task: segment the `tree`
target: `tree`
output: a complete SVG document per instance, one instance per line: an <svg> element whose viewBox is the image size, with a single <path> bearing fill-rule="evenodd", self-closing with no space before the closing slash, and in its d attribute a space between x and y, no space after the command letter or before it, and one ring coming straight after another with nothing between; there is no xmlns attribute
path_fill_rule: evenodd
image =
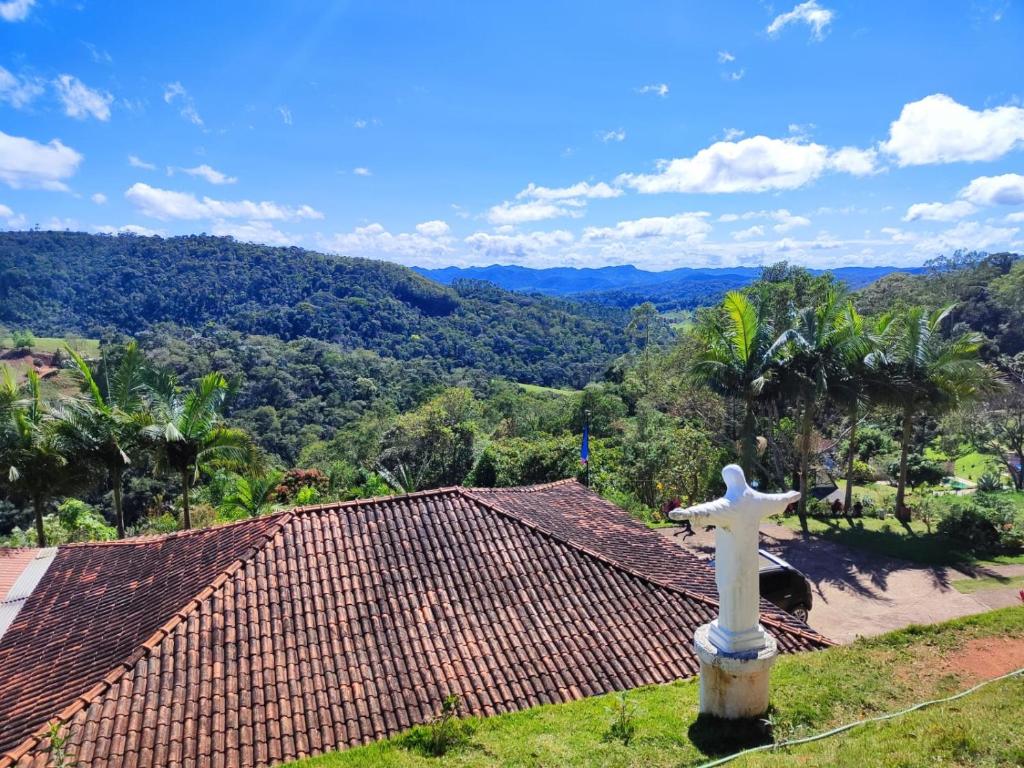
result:
<svg viewBox="0 0 1024 768"><path fill-rule="evenodd" d="M778 350L772 343L774 336L772 326L744 294L730 291L725 297L722 307L723 313L698 329L703 337L703 349L697 353L691 366L691 374L697 381L709 384L723 393L741 400L743 410L742 423L740 430L740 462L748 478L753 477L757 464L757 429L756 420L758 403L765 396L773 374L773 364Z"/></svg>
<svg viewBox="0 0 1024 768"><path fill-rule="evenodd" d="M923 307L913 307L900 314L887 326L881 348L868 355L867 362L881 377L885 384L883 394L899 411L901 419L901 447L895 506L896 516L905 523L910 522L905 502L909 450L913 436L914 418L925 409L937 415L945 412L988 391L997 390L997 378L993 370L981 362L979 352L984 338L980 334L968 332L951 339L944 337L942 327L954 306L950 305L929 314Z"/></svg>
<svg viewBox="0 0 1024 768"><path fill-rule="evenodd" d="M33 509L38 547L46 547L47 541L44 526L44 509L49 500L78 486L84 479L85 475L80 466L70 463L59 438L54 419L47 402L42 397L39 378L34 370L30 370L24 392L20 391L9 374L3 377L0 407L6 412L8 424L4 431L0 455L3 472L1 479L17 494L29 499Z"/></svg>
<svg viewBox="0 0 1024 768"><path fill-rule="evenodd" d="M242 514L253 518L261 516L273 508L278 485L283 477L283 473L277 470L262 472L252 469L235 475L233 488L225 497L221 505L221 510L229 514Z"/></svg>
<svg viewBox="0 0 1024 768"><path fill-rule="evenodd" d="M172 376L159 376L151 385L151 423L142 431L156 455L157 468L176 473L180 477L182 489L182 525L187 531L191 526L189 491L202 470L213 467L238 468L254 463L253 447L247 433L224 424L221 413L229 385L220 373L208 373L190 390L183 390Z"/></svg>
<svg viewBox="0 0 1024 768"><path fill-rule="evenodd" d="M125 473L132 464L132 457L141 449L140 440L148 411L146 400L146 367L136 344L133 340L125 346L120 361L116 366L104 358L95 372L79 353L68 346L67 350L73 362L75 375L82 391L82 397L71 401L60 409L57 428L75 459L91 463L107 473L112 492L115 520L118 538L125 537L125 524L122 496Z"/></svg>
<svg viewBox="0 0 1024 768"><path fill-rule="evenodd" d="M782 333L771 348L779 350L783 386L797 393L799 413L799 428L797 446L799 483L801 494L797 508L802 527L807 531L806 508L811 486L810 465L812 433L815 420L821 406L845 379L847 361L860 342L858 316L852 306L843 305L838 291L829 291L819 305L805 308L796 314L793 326Z"/></svg>

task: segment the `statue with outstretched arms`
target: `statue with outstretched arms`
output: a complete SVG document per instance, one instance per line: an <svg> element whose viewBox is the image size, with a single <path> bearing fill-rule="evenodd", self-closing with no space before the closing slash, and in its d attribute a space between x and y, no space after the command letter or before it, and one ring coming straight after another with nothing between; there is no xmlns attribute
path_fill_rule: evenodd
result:
<svg viewBox="0 0 1024 768"><path fill-rule="evenodd" d="M738 656L755 655L767 645L767 637L759 622L758 534L761 519L780 512L800 497L800 492L762 493L748 486L741 467L733 464L721 470L727 489L723 498L684 509L678 508L669 512L669 519L697 521L715 526L715 570L719 599L719 616L710 626L708 639L722 654Z"/></svg>

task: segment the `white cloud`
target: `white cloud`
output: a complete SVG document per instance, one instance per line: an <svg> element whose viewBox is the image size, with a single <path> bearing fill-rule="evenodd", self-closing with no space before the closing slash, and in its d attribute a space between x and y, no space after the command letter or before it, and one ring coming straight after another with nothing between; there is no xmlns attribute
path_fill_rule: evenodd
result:
<svg viewBox="0 0 1024 768"><path fill-rule="evenodd" d="M4 2L0 2L0 19L9 22L15 22L24 20L28 16L31 9L35 5L35 0L7 0Z"/></svg>
<svg viewBox="0 0 1024 768"><path fill-rule="evenodd" d="M165 89L163 96L164 102L170 105L175 103L180 104L180 115L187 120L197 126L203 126L204 122L196 109L194 102L191 96L181 83L176 81L168 84Z"/></svg>
<svg viewBox="0 0 1024 768"><path fill-rule="evenodd" d="M202 178L214 185L220 185L233 184L237 182L237 178L229 176L213 168L207 164L202 164L192 168L186 168L178 169L187 174Z"/></svg>
<svg viewBox="0 0 1024 768"><path fill-rule="evenodd" d="M565 230L554 231L513 234L492 234L484 232L473 233L464 239L464 243L470 247L478 257L496 261L509 260L527 263L532 257L545 256L553 249L562 249L571 245L575 241L572 233ZM546 258L538 263L549 263Z"/></svg>
<svg viewBox="0 0 1024 768"><path fill-rule="evenodd" d="M918 220L935 221L955 221L971 215L976 212L975 206L965 200L949 203L936 202L930 203L920 203L911 205L904 216L902 221L909 222Z"/></svg>
<svg viewBox="0 0 1024 768"><path fill-rule="evenodd" d="M666 97L669 93L669 86L665 83L656 83L654 84L647 84L636 89L638 93L643 94L653 93L662 98Z"/></svg>
<svg viewBox="0 0 1024 768"><path fill-rule="evenodd" d="M980 206L1001 205L1024 205L1024 175L1009 173L998 176L986 176L975 178L958 194L960 198Z"/></svg>
<svg viewBox="0 0 1024 768"><path fill-rule="evenodd" d="M790 11L776 16L765 31L770 35L776 35L785 27L794 23L805 23L810 27L813 39L820 41L824 38L834 17L834 12L821 6L814 0L808 0L797 5Z"/></svg>
<svg viewBox="0 0 1024 768"><path fill-rule="evenodd" d="M917 239L914 246L915 250L928 254L937 254L946 253L959 249L990 251L1001 248L1019 247L1020 243L1014 240L1021 229L1014 227L998 227L973 221L962 221L952 228L939 233L921 237Z"/></svg>
<svg viewBox="0 0 1024 768"><path fill-rule="evenodd" d="M560 200L586 198L591 199L600 199L615 198L624 194L621 189L614 188L603 181L592 185L584 181L567 187L553 188L538 186L531 182L527 187L516 195L517 199L529 198L541 200Z"/></svg>
<svg viewBox="0 0 1024 768"><path fill-rule="evenodd" d="M92 117L101 121L108 121L110 117L110 105L113 100L112 94L89 88L77 78L68 74L62 74L53 82L67 115L76 119L82 120Z"/></svg>
<svg viewBox="0 0 1024 768"><path fill-rule="evenodd" d="M27 223L26 217L21 214L17 214L8 206L0 203L0 218L3 228L13 230L25 228Z"/></svg>
<svg viewBox="0 0 1024 768"><path fill-rule="evenodd" d="M424 236L435 238L447 235L450 231L450 227L444 220L432 220L417 224L415 228L418 233Z"/></svg>
<svg viewBox="0 0 1024 768"><path fill-rule="evenodd" d="M337 234L327 237L318 235L318 245L324 250L345 255L384 259L408 263L442 266L452 263L451 237L445 232L440 232L443 221L423 222L416 228L426 227L427 232L418 231L414 233L391 233L379 222L356 228L351 232Z"/></svg>
<svg viewBox="0 0 1024 768"><path fill-rule="evenodd" d="M372 175L372 173L369 168L363 167L357 167L352 170L354 175L365 177L368 177Z"/></svg>
<svg viewBox="0 0 1024 768"><path fill-rule="evenodd" d="M792 214L788 209L778 209L776 210L768 210L748 211L740 214L728 213L720 215L718 221L724 223L757 219L768 219L776 222L772 229L779 233L784 233L798 227L810 226L811 220L803 216ZM753 226L750 230L761 229L763 234L763 228Z"/></svg>
<svg viewBox="0 0 1024 768"><path fill-rule="evenodd" d="M106 195L98 192L93 194L90 198L93 203L98 205L102 205L106 204L108 200Z"/></svg>
<svg viewBox="0 0 1024 768"><path fill-rule="evenodd" d="M740 241L746 241L756 238L763 237L765 232L763 226L759 225L755 225L746 229L740 230L733 233L732 234L733 239Z"/></svg>
<svg viewBox="0 0 1024 768"><path fill-rule="evenodd" d="M719 63L729 63L735 61L735 56L731 53L727 51L723 50L718 52L717 57Z"/></svg>
<svg viewBox="0 0 1024 768"><path fill-rule="evenodd" d="M364 119L360 118L361 119L356 119L353 123L353 127L359 129L363 129L367 127L368 121Z"/></svg>
<svg viewBox="0 0 1024 768"><path fill-rule="evenodd" d="M650 217L619 222L613 227L588 227L583 231L582 239L586 241L605 240L633 240L657 237L667 237L680 238L689 242L701 242L712 229L707 220L709 213L702 211L682 213L665 217Z"/></svg>
<svg viewBox="0 0 1024 768"><path fill-rule="evenodd" d="M149 170L151 171L156 169L156 165L145 161L134 155L128 155L128 161L130 166L136 168L144 170Z"/></svg>
<svg viewBox="0 0 1024 768"><path fill-rule="evenodd" d="M723 131L723 141L734 141L741 138L745 135L745 131L735 128L728 128Z"/></svg>
<svg viewBox="0 0 1024 768"><path fill-rule="evenodd" d="M745 74L745 69L741 68L739 70L723 74L723 78L730 81L738 81L742 79Z"/></svg>
<svg viewBox="0 0 1024 768"><path fill-rule="evenodd" d="M598 132L598 137L603 143L616 142L620 142L624 141L626 137L626 133L624 129L620 128L619 129L615 129Z"/></svg>
<svg viewBox="0 0 1024 768"><path fill-rule="evenodd" d="M1024 223L1024 210L1019 212L1011 213L1005 217L1005 221L1009 223Z"/></svg>
<svg viewBox="0 0 1024 768"><path fill-rule="evenodd" d="M986 161L997 159L1024 142L1024 108L1009 105L978 111L958 103L947 95L939 93L905 105L898 119L891 123L888 140L880 145L885 152L893 155L900 166L961 162Z"/></svg>
<svg viewBox="0 0 1024 768"><path fill-rule="evenodd" d="M278 111L281 116L283 122L287 125L292 125L293 123L292 114L290 110L287 106L279 106Z"/></svg>
<svg viewBox="0 0 1024 768"><path fill-rule="evenodd" d="M756 192L780 189L796 189L820 176L828 166L828 149L822 145L802 142L792 139L774 139L763 136L755 136L735 142L722 141L700 150L694 157L660 161L657 174L622 174L616 181L644 193L678 192L685 193L711 193Z"/></svg>
<svg viewBox="0 0 1024 768"><path fill-rule="evenodd" d="M216 236L229 236L241 241L276 246L288 246L297 244L300 239L280 231L268 222L255 220L243 223L221 220L216 220L211 227L211 233Z"/></svg>
<svg viewBox="0 0 1024 768"><path fill-rule="evenodd" d="M506 201L498 205L492 206L488 212L487 217L491 223L497 225L526 223L564 217L578 218L583 215L580 209L584 204L580 201L571 199L552 202L545 200L535 200L517 204Z"/></svg>
<svg viewBox="0 0 1024 768"><path fill-rule="evenodd" d="M143 183L135 183L125 193L125 197L144 214L161 220L178 219L186 220L209 219L219 220L226 219L270 220L287 221L307 219L323 219L323 214L307 205L296 207L283 206L275 202L232 201L222 201L206 197L199 199L194 194L160 189Z"/></svg>
<svg viewBox="0 0 1024 768"><path fill-rule="evenodd" d="M118 227L110 225L101 225L99 226L94 226L93 230L98 233L111 235L122 234L131 234L141 236L167 236L166 230L152 229L137 225L125 225Z"/></svg>
<svg viewBox="0 0 1024 768"><path fill-rule="evenodd" d="M0 65L0 102L5 102L17 109L25 107L44 92L43 82L40 78L18 77Z"/></svg>
<svg viewBox="0 0 1024 768"><path fill-rule="evenodd" d="M27 138L12 136L0 131L0 180L15 189L26 188L39 188L53 190L68 190L64 181L75 173L83 158L81 154L55 139L46 144L42 144Z"/></svg>
<svg viewBox="0 0 1024 768"><path fill-rule="evenodd" d="M864 149L848 146L835 151L831 155L829 159L829 166L835 170L857 176L872 175L882 170L878 165L878 153L874 148Z"/></svg>

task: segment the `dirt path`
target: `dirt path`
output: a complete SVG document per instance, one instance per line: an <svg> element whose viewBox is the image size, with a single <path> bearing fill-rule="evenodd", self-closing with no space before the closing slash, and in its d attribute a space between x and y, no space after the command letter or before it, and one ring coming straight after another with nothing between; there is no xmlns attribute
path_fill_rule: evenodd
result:
<svg viewBox="0 0 1024 768"><path fill-rule="evenodd" d="M799 533L778 525L764 524L761 530L761 547L779 556L803 572L812 584L814 603L810 616L810 625L838 642L850 642L860 636L872 636L917 623L934 623L1019 602L1014 589L984 590L971 595L963 594L954 589L950 582L965 575L947 568L925 566L854 549L812 536L806 539ZM662 535L704 557L711 557L713 552L713 532L706 532L699 528L695 536L685 539L673 528L661 529Z"/></svg>

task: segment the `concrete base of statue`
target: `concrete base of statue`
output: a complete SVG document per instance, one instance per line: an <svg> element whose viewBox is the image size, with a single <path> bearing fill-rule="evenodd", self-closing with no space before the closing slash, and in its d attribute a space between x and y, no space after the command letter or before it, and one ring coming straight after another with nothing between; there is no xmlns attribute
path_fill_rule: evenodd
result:
<svg viewBox="0 0 1024 768"><path fill-rule="evenodd" d="M700 712L727 719L740 719L758 717L766 713L769 705L769 688L770 670L778 654L776 639L762 631L765 643L762 647L737 654L723 652L711 642L713 628L711 624L705 624L698 628L694 637L694 646L700 663Z"/></svg>

